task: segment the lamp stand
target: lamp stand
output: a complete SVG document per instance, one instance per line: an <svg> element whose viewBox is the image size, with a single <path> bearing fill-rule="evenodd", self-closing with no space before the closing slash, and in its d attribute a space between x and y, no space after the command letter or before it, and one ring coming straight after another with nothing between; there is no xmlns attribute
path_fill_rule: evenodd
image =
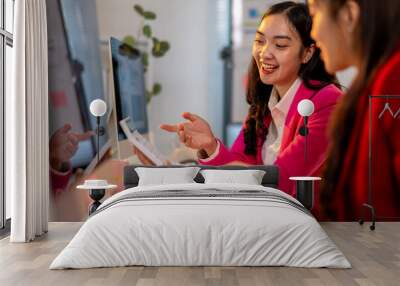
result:
<svg viewBox="0 0 400 286"><path fill-rule="evenodd" d="M104 127L100 126L100 116L96 116L96 122L97 128L96 126L97 143L97 165L100 161L100 136L104 135L105 134L105 130Z"/></svg>
<svg viewBox="0 0 400 286"><path fill-rule="evenodd" d="M99 163L100 159L100 151L99 146L100 130L100 117L98 116L96 116L96 120L97 128L96 126L97 142L97 163Z"/></svg>
<svg viewBox="0 0 400 286"><path fill-rule="evenodd" d="M307 164L307 147L308 141L307 139L309 131L307 127L308 121L308 116L304 116L304 124L300 129L299 131L300 135L305 137L304 155L304 159Z"/></svg>
<svg viewBox="0 0 400 286"><path fill-rule="evenodd" d="M296 199L302 203L308 210L312 209L314 205L314 181L310 180L299 180L297 181L296 182Z"/></svg>
<svg viewBox="0 0 400 286"><path fill-rule="evenodd" d="M89 195L90 197L93 201L90 205L88 210L89 214L89 216L97 210L97 209L101 204L100 200L104 197L105 193L105 189L90 189L89 191Z"/></svg>

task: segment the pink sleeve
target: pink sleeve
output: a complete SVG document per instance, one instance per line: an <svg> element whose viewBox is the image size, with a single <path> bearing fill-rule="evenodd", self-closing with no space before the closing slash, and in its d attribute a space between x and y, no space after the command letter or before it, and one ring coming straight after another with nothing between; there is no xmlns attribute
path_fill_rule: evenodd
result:
<svg viewBox="0 0 400 286"><path fill-rule="evenodd" d="M50 167L50 174L51 188L54 193L56 193L64 191L67 186L72 173L72 169L71 167L65 172L60 172Z"/></svg>
<svg viewBox="0 0 400 286"><path fill-rule="evenodd" d="M309 131L307 138L307 163L304 158L305 137L297 133L291 143L278 156L275 163L279 168L280 177L279 182L279 189L293 195L294 193L293 184L288 178L292 176L315 176L325 161L328 143L327 128L330 116L335 107L335 103L326 105L310 116L308 125Z"/></svg>
<svg viewBox="0 0 400 286"><path fill-rule="evenodd" d="M234 161L239 161L250 164L258 164L257 159L255 155L246 155L244 151L245 147L244 140L244 132L243 127L235 141L230 150L223 144L221 140L218 139L220 145L218 155L217 153L213 159L204 161L200 159L198 164L207 165L214 165L214 166L227 164Z"/></svg>

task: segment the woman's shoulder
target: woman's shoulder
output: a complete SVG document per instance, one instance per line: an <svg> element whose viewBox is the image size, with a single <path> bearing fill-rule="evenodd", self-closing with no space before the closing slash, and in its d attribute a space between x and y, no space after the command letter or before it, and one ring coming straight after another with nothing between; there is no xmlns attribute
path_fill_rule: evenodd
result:
<svg viewBox="0 0 400 286"><path fill-rule="evenodd" d="M321 88L312 91L310 98L316 106L322 106L333 105L337 103L337 102L343 94L342 90L338 88L335 84L331 83L326 85Z"/></svg>
<svg viewBox="0 0 400 286"><path fill-rule="evenodd" d="M331 83L327 85L326 85L319 90L318 93L320 95L331 96L329 97L336 98L342 96L343 94L342 90L336 85L332 83Z"/></svg>
<svg viewBox="0 0 400 286"><path fill-rule="evenodd" d="M375 95L400 95L400 45L395 52L382 64L378 68L374 77L371 87L371 93Z"/></svg>

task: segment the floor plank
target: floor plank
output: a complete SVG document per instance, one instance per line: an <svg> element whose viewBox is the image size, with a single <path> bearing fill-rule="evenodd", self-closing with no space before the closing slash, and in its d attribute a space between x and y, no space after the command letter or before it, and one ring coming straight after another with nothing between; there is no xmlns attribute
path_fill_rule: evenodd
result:
<svg viewBox="0 0 400 286"><path fill-rule="evenodd" d="M330 237L344 253L352 264L353 269L315 269L280 267L128 267L76 270L65 270L49 271L48 267L57 254L64 248L81 226L81 223L49 223L50 232L29 244L17 243L10 243L8 238L0 240L0 285L4 286L13 285L64 285L68 286L79 285L125 285L148 286L178 286L182 285L209 286L223 285L232 286L297 285L313 286L326 285L384 286L399 285L398 276L400 272L400 222L394 222L378 223L375 231L370 231L367 225L360 226L356 223L321 223L323 227Z"/></svg>

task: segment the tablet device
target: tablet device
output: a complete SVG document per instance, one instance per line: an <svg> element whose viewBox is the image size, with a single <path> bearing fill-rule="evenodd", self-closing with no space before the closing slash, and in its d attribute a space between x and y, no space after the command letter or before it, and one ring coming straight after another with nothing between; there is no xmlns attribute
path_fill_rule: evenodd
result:
<svg viewBox="0 0 400 286"><path fill-rule="evenodd" d="M130 117L127 117L119 122L120 125L128 140L137 148L149 159L157 166L167 165L167 161L166 157L162 154L144 137L136 130Z"/></svg>

